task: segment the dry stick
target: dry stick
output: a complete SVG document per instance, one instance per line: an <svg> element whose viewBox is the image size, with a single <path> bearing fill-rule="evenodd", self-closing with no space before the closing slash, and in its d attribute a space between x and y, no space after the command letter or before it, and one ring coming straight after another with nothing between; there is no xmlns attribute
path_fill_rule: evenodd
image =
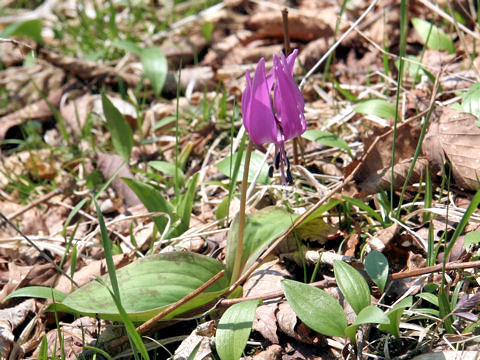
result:
<svg viewBox="0 0 480 360"><path fill-rule="evenodd" d="M288 9L283 7L282 12L282 16L284 31L284 46L285 56L287 57L290 53L291 50L290 43L289 27L288 20ZM299 165L298 152L298 142L296 137L294 138L293 139L293 161L295 165Z"/></svg>
<svg viewBox="0 0 480 360"><path fill-rule="evenodd" d="M244 231L245 223L246 199L247 192L248 188L248 178L250 162L251 154L253 147L253 143L250 138L249 141L245 158L242 183L240 205L239 215L238 230L236 246L236 250L233 270L231 280L237 279L240 275L243 250Z"/></svg>
<svg viewBox="0 0 480 360"><path fill-rule="evenodd" d="M135 329L139 334L143 334L147 332L160 320L204 291L225 275L225 270L222 270L214 276L191 293L176 302L172 304L155 316ZM128 336L122 336L106 346L107 349L110 350L117 348L128 340Z"/></svg>
<svg viewBox="0 0 480 360"><path fill-rule="evenodd" d="M430 273L442 271L443 264L436 265L423 268L397 273L391 275L391 280L403 279L410 277L418 276ZM453 263L449 263L445 265L445 270L453 270L480 267L480 261L471 261L473 262Z"/></svg>

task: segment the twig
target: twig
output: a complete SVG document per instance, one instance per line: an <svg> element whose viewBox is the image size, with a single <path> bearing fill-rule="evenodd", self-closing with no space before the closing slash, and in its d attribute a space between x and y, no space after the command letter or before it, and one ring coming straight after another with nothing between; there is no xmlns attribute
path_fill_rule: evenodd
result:
<svg viewBox="0 0 480 360"><path fill-rule="evenodd" d="M423 268L406 271L397 273L391 275L391 280L403 279L410 277L414 277L431 273L442 271L443 264L439 264ZM452 270L472 268L480 267L480 261L471 261L473 262L455 263L449 263L445 265L445 270Z"/></svg>

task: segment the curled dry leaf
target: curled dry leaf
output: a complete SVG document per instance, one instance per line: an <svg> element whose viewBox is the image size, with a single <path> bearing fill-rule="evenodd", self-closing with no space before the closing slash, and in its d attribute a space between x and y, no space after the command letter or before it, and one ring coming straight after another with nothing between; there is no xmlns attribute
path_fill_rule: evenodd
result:
<svg viewBox="0 0 480 360"><path fill-rule="evenodd" d="M243 288L244 296L253 297L276 291L281 290L280 280L284 279L290 276L289 272L279 263L279 259L276 258L262 264L246 281ZM269 303L258 306L252 328L260 333L267 339L273 343L278 343L279 341L277 334L277 321L275 315L277 308L277 302L269 302Z"/></svg>
<svg viewBox="0 0 480 360"><path fill-rule="evenodd" d="M121 179L122 177L133 178L133 176L128 167L124 162L123 158L117 155L106 154L102 153L97 153L97 165L100 171L106 180L113 176L120 166L122 167L112 182L111 185L118 195L123 197L123 202L127 208L135 206L141 203L136 195Z"/></svg>
<svg viewBox="0 0 480 360"><path fill-rule="evenodd" d="M281 346L277 344L272 344L263 351L257 354L253 357L253 360L278 360L282 358L282 356L281 356L283 352L282 346Z"/></svg>
<svg viewBox="0 0 480 360"><path fill-rule="evenodd" d="M11 346L15 338L13 334L13 330L23 323L29 313L34 313L36 308L34 299L29 299L14 307L0 310L0 354L6 358L6 356L10 351Z"/></svg>
<svg viewBox="0 0 480 360"><path fill-rule="evenodd" d="M442 112L438 121L432 123L429 128L422 147L423 152L428 159L433 171L440 172L445 162L449 163L452 169L452 174L457 185L469 190L475 190L479 188L480 170L480 127L475 123L479 120L473 115L448 108Z"/></svg>
<svg viewBox="0 0 480 360"><path fill-rule="evenodd" d="M212 351L211 347L214 342L215 328L215 322L212 320L201 324L184 340L182 342L175 352L173 358L173 359L178 360L183 360L188 358L195 348L199 342L202 342L198 350L194 359L214 359L211 355Z"/></svg>
<svg viewBox="0 0 480 360"><path fill-rule="evenodd" d="M376 193L381 190L385 190L390 188L391 181L391 161L393 138L393 132L389 131L374 140L360 159L354 162L345 168L345 175L347 176L355 169L359 167L354 177L360 196ZM397 131L394 172L393 182L396 189L402 186L411 163L411 159L414 154L421 130L406 123L398 127ZM428 162L424 159L417 159L412 177L410 180L410 184L417 182L423 175Z"/></svg>

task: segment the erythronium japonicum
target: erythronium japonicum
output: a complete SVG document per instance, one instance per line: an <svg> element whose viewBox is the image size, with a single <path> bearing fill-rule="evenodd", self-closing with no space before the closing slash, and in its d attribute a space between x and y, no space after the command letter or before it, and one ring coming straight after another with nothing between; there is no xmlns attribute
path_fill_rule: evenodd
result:
<svg viewBox="0 0 480 360"><path fill-rule="evenodd" d="M293 66L299 50L295 49L286 59L282 52L280 59L274 55L273 60L273 68L266 74L264 58L260 59L252 80L248 69L246 73L247 86L242 97L243 123L252 141L259 146L268 143L275 143L275 168L281 170L282 184L293 182L284 144L286 140L299 136L306 130L306 123L304 113L304 99L293 77ZM270 167L270 175L273 171L273 167Z"/></svg>

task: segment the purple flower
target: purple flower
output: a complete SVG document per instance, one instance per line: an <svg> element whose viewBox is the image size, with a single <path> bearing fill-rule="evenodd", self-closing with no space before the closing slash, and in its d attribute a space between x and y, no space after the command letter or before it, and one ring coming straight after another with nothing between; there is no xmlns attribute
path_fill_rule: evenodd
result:
<svg viewBox="0 0 480 360"><path fill-rule="evenodd" d="M259 61L252 81L248 69L246 73L247 86L243 94L242 99L243 123L250 137L255 144L260 145L271 143L275 143L275 168L281 170L283 184L293 182L290 171L290 167L283 143L287 140L301 135L306 130L306 123L304 113L304 99L293 77L293 66L299 50L295 50L286 58L281 52L281 58L273 57L274 66L266 76L264 57ZM270 174L273 174L273 167L270 167ZM272 86L273 88L273 102L272 99Z"/></svg>

